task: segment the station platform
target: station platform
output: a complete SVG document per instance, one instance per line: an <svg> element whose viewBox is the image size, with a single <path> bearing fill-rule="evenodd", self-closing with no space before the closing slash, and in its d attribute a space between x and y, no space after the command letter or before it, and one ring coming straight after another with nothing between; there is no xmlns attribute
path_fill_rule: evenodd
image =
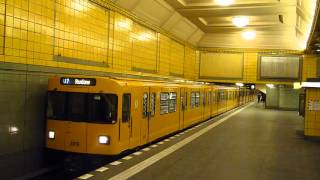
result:
<svg viewBox="0 0 320 180"><path fill-rule="evenodd" d="M155 179L206 179L225 180L240 179L279 180L288 179L292 180L296 179L313 180L320 179L320 143L318 142L305 139L302 132L303 128L303 120L295 111L284 111L265 109L263 104L251 103L249 105L239 108L210 120L166 139L104 166L96 170L78 177L78 179Z"/></svg>

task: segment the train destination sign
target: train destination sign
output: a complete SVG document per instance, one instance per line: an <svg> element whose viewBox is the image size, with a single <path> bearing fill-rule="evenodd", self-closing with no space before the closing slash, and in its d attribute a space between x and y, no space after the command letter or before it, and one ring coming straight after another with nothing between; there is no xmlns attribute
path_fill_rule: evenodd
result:
<svg viewBox="0 0 320 180"><path fill-rule="evenodd" d="M62 77L60 80L60 84L65 85L71 85L88 86L95 86L96 84L96 79L92 78L72 78Z"/></svg>

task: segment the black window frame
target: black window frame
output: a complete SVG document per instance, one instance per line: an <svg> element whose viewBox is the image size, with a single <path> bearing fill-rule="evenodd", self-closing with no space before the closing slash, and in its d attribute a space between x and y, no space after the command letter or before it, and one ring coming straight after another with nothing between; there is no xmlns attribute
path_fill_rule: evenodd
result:
<svg viewBox="0 0 320 180"><path fill-rule="evenodd" d="M169 113L169 92L160 92L160 115L170 114ZM162 99L162 95L163 95L166 94L167 98L168 99ZM166 109L166 111L163 111L163 109ZM168 108L163 108L166 107Z"/></svg>
<svg viewBox="0 0 320 180"><path fill-rule="evenodd" d="M131 93L124 93L122 96L122 122L126 123L130 121L131 117ZM126 106L124 106L126 102L124 101L126 100L125 96L126 96L130 97L127 99L129 99L128 110L127 108L125 112L124 108ZM124 116L126 115L127 117Z"/></svg>
<svg viewBox="0 0 320 180"><path fill-rule="evenodd" d="M108 93L104 94L100 93L90 93L76 92L56 91L48 91L47 94L47 107L46 112L47 110L46 117L48 119L65 121L78 122L94 123L99 124L114 124L117 122L118 114L118 95L113 93ZM111 107L108 109L114 118L107 120L108 119L102 120L98 120L93 118L95 113L93 113L94 109L94 103L89 98L93 97L93 99L95 95L99 95L104 98L108 95L112 95L115 101L113 105L113 111ZM74 95L75 94L80 94L85 95L85 101L84 99L85 109L85 118L76 119L70 116L70 95ZM59 117L50 117L48 113L49 109L51 98L50 96L54 94L64 94L65 97L63 101L60 102L60 104L65 104L64 108L63 108L65 112L63 116ZM106 104L107 103L107 99L104 99Z"/></svg>

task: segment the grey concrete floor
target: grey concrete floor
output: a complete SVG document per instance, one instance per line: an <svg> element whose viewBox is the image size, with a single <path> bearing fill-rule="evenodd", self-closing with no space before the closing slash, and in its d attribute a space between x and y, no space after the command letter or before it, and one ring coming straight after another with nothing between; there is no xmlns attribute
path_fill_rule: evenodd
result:
<svg viewBox="0 0 320 180"><path fill-rule="evenodd" d="M261 180L312 180L320 180L320 142L308 140L302 136L303 124L303 119L298 116L297 112L264 109L262 104L256 103L239 113L233 116L222 124L214 128L170 155L164 158L130 178L139 180L144 179L160 180L197 179L232 180ZM108 177L101 174L95 178L102 177ZM124 167L120 172L129 167Z"/></svg>

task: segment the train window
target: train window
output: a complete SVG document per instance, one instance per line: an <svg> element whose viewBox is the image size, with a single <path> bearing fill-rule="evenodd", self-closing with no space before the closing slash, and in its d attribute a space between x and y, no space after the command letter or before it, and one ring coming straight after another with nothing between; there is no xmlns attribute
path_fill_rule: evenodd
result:
<svg viewBox="0 0 320 180"><path fill-rule="evenodd" d="M176 101L177 97L177 93L173 92L170 92L169 97L169 112L171 113L172 112L176 112L176 105L177 99Z"/></svg>
<svg viewBox="0 0 320 180"><path fill-rule="evenodd" d="M160 112L161 116L163 114L168 114L169 112L169 93L160 93Z"/></svg>
<svg viewBox="0 0 320 180"><path fill-rule="evenodd" d="M49 92L48 97L47 118L51 119L60 120L67 120L81 122L87 122L110 123L115 123L117 118L117 105L118 101L117 99L117 95L113 94L94 94L82 93L60 92Z"/></svg>
<svg viewBox="0 0 320 180"><path fill-rule="evenodd" d="M66 119L67 112L66 105L66 100L67 96L65 93L57 92L49 92L48 94L47 113L47 118L49 119L60 120L58 119L62 120Z"/></svg>
<svg viewBox="0 0 320 180"><path fill-rule="evenodd" d="M87 104L86 100L87 98L87 94L83 93L70 93L68 96L68 119L75 121L84 121L88 119L88 114L87 109L88 111Z"/></svg>
<svg viewBox="0 0 320 180"><path fill-rule="evenodd" d="M117 110L118 100L117 95L113 94L88 94L89 113L89 122L100 123L115 123L117 118Z"/></svg>
<svg viewBox="0 0 320 180"><path fill-rule="evenodd" d="M207 105L206 104L206 93L204 91L203 95L203 99L202 97L203 102L203 106Z"/></svg>
<svg viewBox="0 0 320 180"><path fill-rule="evenodd" d="M180 95L180 109L183 110L184 110L185 103L184 105L185 102L183 101L185 101L184 98L185 100L184 95L182 92Z"/></svg>
<svg viewBox="0 0 320 180"><path fill-rule="evenodd" d="M191 108L199 107L200 105L200 92L191 92Z"/></svg>
<svg viewBox="0 0 320 180"><path fill-rule="evenodd" d="M208 92L208 102L207 102L209 106L211 103L211 92Z"/></svg>
<svg viewBox="0 0 320 180"><path fill-rule="evenodd" d="M156 107L156 92L155 94L154 92L150 94L150 107L151 111L150 115L153 116L155 115Z"/></svg>
<svg viewBox="0 0 320 180"><path fill-rule="evenodd" d="M195 95L196 93L196 107L199 107L200 105L200 92L196 92Z"/></svg>
<svg viewBox="0 0 320 180"><path fill-rule="evenodd" d="M218 101L222 101L225 100L225 96L224 91L219 91L218 94Z"/></svg>
<svg viewBox="0 0 320 180"><path fill-rule="evenodd" d="M191 108L197 107L196 106L196 96L195 92L191 92L191 99L190 104L191 102Z"/></svg>
<svg viewBox="0 0 320 180"><path fill-rule="evenodd" d="M216 101L216 94L213 90L212 95L212 103L213 105Z"/></svg>
<svg viewBox="0 0 320 180"><path fill-rule="evenodd" d="M122 105L122 121L124 122L128 122L130 120L131 112L131 94L123 94Z"/></svg>
<svg viewBox="0 0 320 180"><path fill-rule="evenodd" d="M148 93L144 93L143 96L143 118L146 118L148 115Z"/></svg>

